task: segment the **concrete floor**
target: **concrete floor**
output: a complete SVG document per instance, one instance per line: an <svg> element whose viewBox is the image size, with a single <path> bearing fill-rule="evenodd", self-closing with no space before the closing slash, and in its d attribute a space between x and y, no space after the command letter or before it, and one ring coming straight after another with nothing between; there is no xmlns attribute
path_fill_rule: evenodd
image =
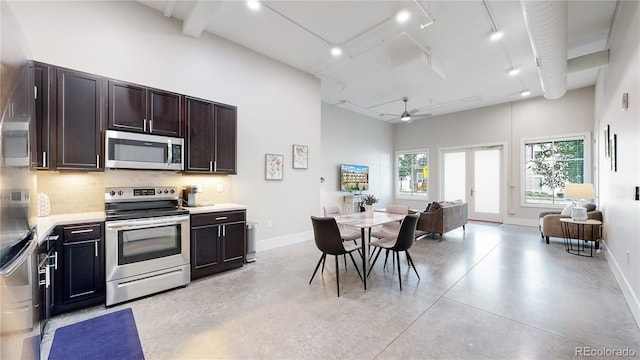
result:
<svg viewBox="0 0 640 360"><path fill-rule="evenodd" d="M535 228L504 225L498 226L468 224L465 232L460 229L447 233L443 242L428 238L417 241L410 250L420 276L420 281L401 255L403 292L399 290L397 272L390 265L384 272L380 258L369 278L366 293L349 260L347 273L340 258L340 299L336 295L334 259L328 256L325 272L307 285L320 254L312 240L259 253L256 262L235 270L193 282L189 286L109 308L96 307L55 317L49 322L43 342L43 355L47 356L55 328L128 307L133 310L146 359L481 359L555 359L625 350L640 358L640 331L602 252L591 258L566 254L562 239L551 238L551 244L546 245Z"/></svg>

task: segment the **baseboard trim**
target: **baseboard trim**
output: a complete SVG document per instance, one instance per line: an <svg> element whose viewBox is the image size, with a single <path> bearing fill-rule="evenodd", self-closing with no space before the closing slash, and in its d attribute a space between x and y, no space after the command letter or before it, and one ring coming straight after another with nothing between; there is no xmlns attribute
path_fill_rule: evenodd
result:
<svg viewBox="0 0 640 360"><path fill-rule="evenodd" d="M313 239L313 232L311 231L304 232L278 237L267 239L260 240L256 242L256 252L258 252L277 248L289 245L306 241Z"/></svg>
<svg viewBox="0 0 640 360"><path fill-rule="evenodd" d="M605 249L604 253L610 268L621 289L638 327L640 327L640 302L621 270L615 258L606 245L606 241L601 241L600 243Z"/></svg>
<svg viewBox="0 0 640 360"><path fill-rule="evenodd" d="M534 219L518 218L504 218L503 224L514 225L524 226L531 227L538 227L538 220Z"/></svg>

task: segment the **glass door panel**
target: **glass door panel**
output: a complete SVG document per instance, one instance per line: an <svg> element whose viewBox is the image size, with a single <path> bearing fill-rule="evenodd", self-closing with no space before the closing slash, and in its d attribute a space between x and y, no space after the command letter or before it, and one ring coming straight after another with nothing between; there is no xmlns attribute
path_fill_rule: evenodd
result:
<svg viewBox="0 0 640 360"><path fill-rule="evenodd" d="M503 169L502 162L502 146L493 146L490 147L457 149L443 152L442 164L443 181L442 190L443 198L438 200L452 201L460 199L468 203L469 219L496 222L502 222L502 210L501 206Z"/></svg>
<svg viewBox="0 0 640 360"><path fill-rule="evenodd" d="M500 204L501 200L500 192L501 184L501 149L473 149L473 186L471 190L473 201L470 209L470 217L474 219L501 222Z"/></svg>
<svg viewBox="0 0 640 360"><path fill-rule="evenodd" d="M448 152L444 153L444 166L443 175L444 173L443 199L439 199L452 201L458 199L466 200L466 170L467 166L466 161L466 151L461 151L457 152Z"/></svg>

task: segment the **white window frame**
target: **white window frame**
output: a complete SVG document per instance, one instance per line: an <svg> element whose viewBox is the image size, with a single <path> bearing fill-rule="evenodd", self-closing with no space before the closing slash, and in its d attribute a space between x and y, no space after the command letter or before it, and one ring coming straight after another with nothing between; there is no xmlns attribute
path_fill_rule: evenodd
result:
<svg viewBox="0 0 640 360"><path fill-rule="evenodd" d="M592 156L591 143L592 141L591 132L568 134L557 136L522 138L520 146L521 155L520 172L520 206L524 208L556 208L560 209L564 207L564 204L542 204L526 203L526 168L527 164L526 153L526 145L530 143L537 142L562 141L583 139L584 160L583 165L584 183L592 183Z"/></svg>
<svg viewBox="0 0 640 360"><path fill-rule="evenodd" d="M425 153L427 158L426 165L428 170L431 170L430 163L430 156L428 148L420 148L422 149L404 150L396 151L395 153L393 178L394 186L395 198L399 199L408 200L427 200L430 192L429 189L429 182L427 182L427 190L423 193L413 193L412 195L408 195L400 192L400 188L398 183L399 165L399 155L406 154ZM430 172L428 178L433 178L431 171Z"/></svg>

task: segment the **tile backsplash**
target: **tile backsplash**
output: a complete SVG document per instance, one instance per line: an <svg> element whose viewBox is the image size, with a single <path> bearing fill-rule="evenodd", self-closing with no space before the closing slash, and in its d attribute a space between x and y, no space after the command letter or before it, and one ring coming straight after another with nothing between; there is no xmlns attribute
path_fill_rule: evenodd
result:
<svg viewBox="0 0 640 360"><path fill-rule="evenodd" d="M108 169L104 172L96 173L64 173L49 171L37 171L37 192L48 195L51 205L51 215L103 211L104 207L104 187L131 186L175 186L180 189L186 185L200 185L201 192L197 196L197 203L232 203L232 193L230 177L225 175L183 175L176 172L132 170L114 170Z"/></svg>

